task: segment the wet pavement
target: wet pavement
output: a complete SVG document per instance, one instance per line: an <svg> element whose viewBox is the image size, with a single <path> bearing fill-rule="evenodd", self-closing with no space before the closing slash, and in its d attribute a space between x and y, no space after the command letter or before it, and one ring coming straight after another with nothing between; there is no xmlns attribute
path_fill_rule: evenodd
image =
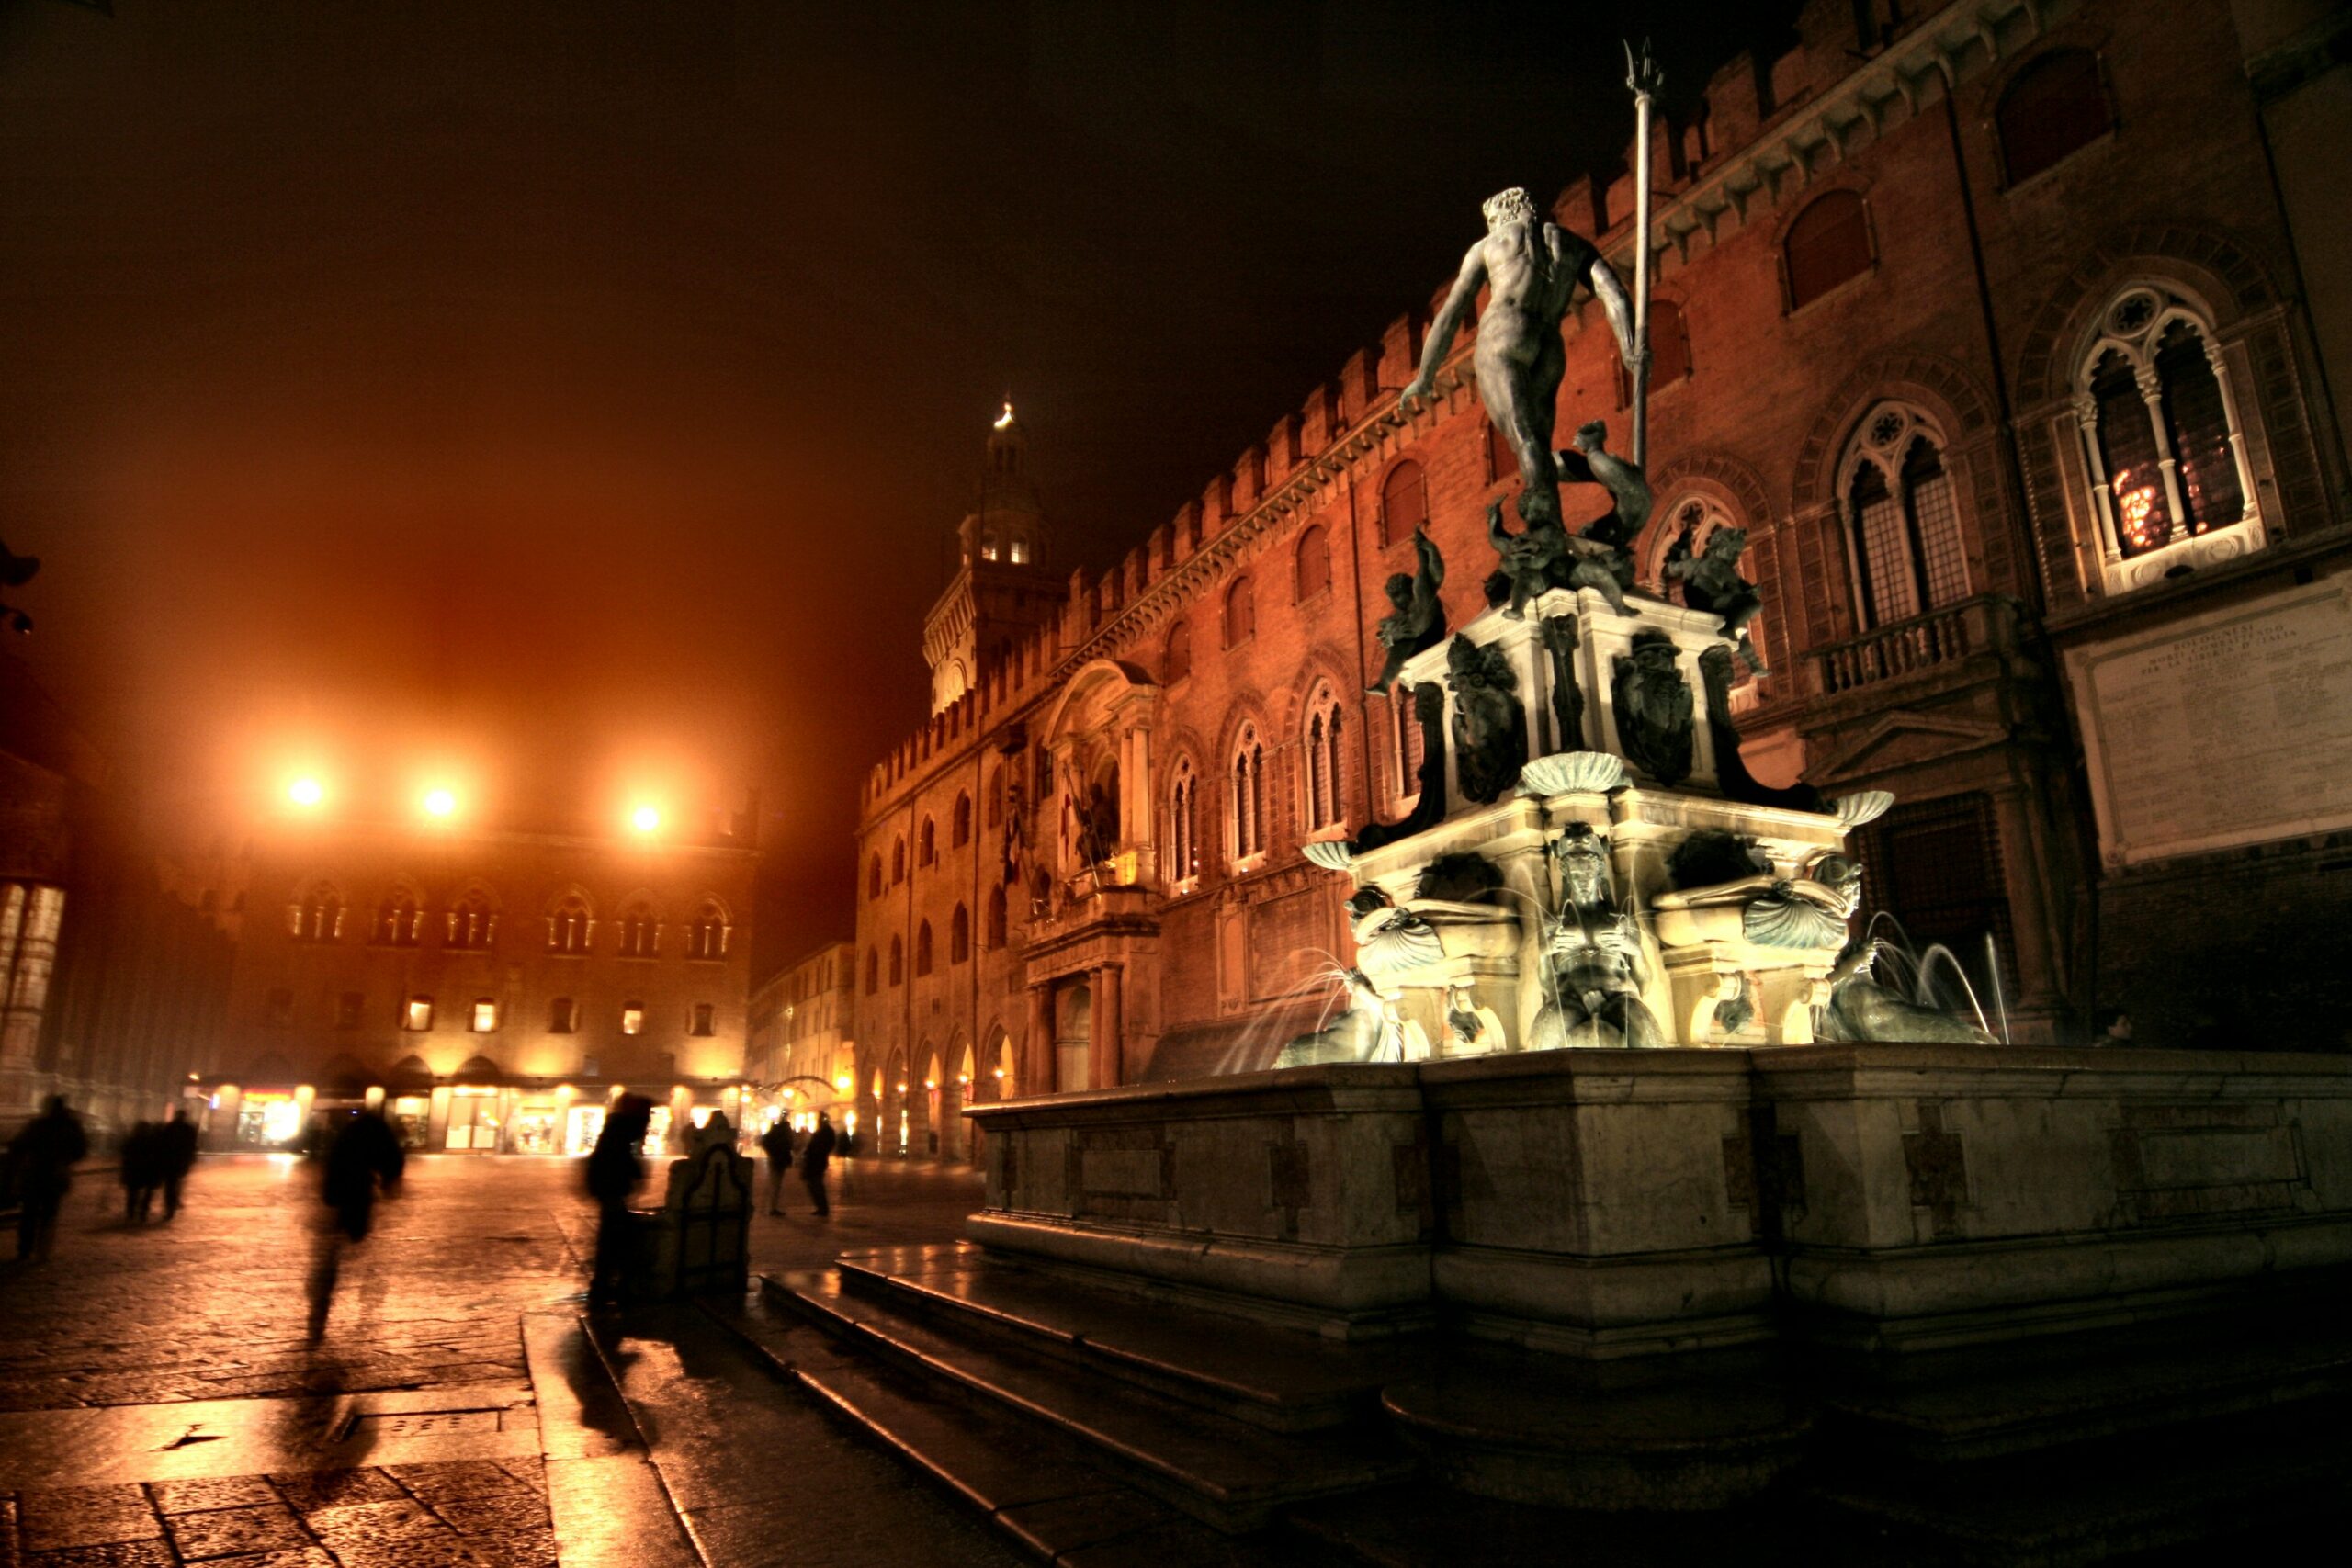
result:
<svg viewBox="0 0 2352 1568"><path fill-rule="evenodd" d="M889 1551L961 1562L1012 1561L889 1458L852 1442L793 1391L763 1375L730 1337L691 1307L599 1314L590 1339L580 1303L593 1224L574 1161L441 1156L413 1159L402 1196L379 1207L375 1235L347 1252L322 1336L311 1340L307 1284L319 1238L312 1172L283 1156L208 1157L176 1221L125 1228L111 1184L85 1178L71 1197L50 1264L0 1263L0 1568L201 1563L234 1568L404 1568L410 1564L695 1567L872 1561L876 1520L887 1527ZM785 1192L787 1214L754 1222L754 1268L815 1267L843 1247L949 1238L978 1197L972 1171L919 1164L850 1162L837 1168L832 1217L815 1219L797 1182Z"/></svg>

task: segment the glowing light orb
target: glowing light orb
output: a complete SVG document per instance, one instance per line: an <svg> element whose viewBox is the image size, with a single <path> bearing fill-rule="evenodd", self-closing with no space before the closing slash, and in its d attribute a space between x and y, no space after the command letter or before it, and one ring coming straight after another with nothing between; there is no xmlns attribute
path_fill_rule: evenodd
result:
<svg viewBox="0 0 2352 1568"><path fill-rule="evenodd" d="M633 810L630 817L631 825L637 831L649 833L657 829L661 824L661 814L657 808L650 805L640 805Z"/></svg>
<svg viewBox="0 0 2352 1568"><path fill-rule="evenodd" d="M288 790L288 798L296 805L306 807L316 807L323 801L324 788L319 780L308 776L293 780Z"/></svg>
<svg viewBox="0 0 2352 1568"><path fill-rule="evenodd" d="M457 804L456 796L452 791L446 788L435 788L428 791L423 798L423 807L428 815L437 818L447 818L454 813Z"/></svg>

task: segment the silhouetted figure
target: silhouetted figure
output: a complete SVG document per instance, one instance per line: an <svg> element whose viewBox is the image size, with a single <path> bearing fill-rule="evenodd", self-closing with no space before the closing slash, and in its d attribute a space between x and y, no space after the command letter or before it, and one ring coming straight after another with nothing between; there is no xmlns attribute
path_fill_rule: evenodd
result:
<svg viewBox="0 0 2352 1568"><path fill-rule="evenodd" d="M831 1122L829 1113L820 1112L818 1124L801 1156L801 1174L809 1192L814 1212L819 1217L828 1216L830 1210L826 1189L826 1171L837 1142L837 1135Z"/></svg>
<svg viewBox="0 0 2352 1568"><path fill-rule="evenodd" d="M169 1122L158 1130L161 1164L161 1179L166 1222L175 1218L182 1204L183 1186L198 1156L198 1131L185 1107L175 1109Z"/></svg>
<svg viewBox="0 0 2352 1568"><path fill-rule="evenodd" d="M619 1303L624 1298L634 1251L634 1228L628 1204L645 1174L638 1148L650 1129L652 1102L640 1095L623 1095L608 1114L587 1162L586 1179L590 1193L598 1205L599 1222L589 1293L590 1304Z"/></svg>
<svg viewBox="0 0 2352 1568"><path fill-rule="evenodd" d="M310 1332L313 1341L322 1335L339 1273L343 1247L364 1241L372 1228L372 1218L378 1196L396 1193L406 1158L396 1136L378 1112L362 1112L353 1115L326 1145L322 1174L322 1198L332 1217L322 1229L319 1252L311 1281Z"/></svg>
<svg viewBox="0 0 2352 1568"><path fill-rule="evenodd" d="M87 1154L88 1145L80 1118L69 1110L64 1096L55 1094L48 1098L43 1111L22 1128L9 1147L17 1165L20 1200L18 1258L43 1262L51 1254L58 1213L72 1184L73 1167Z"/></svg>
<svg viewBox="0 0 2352 1568"><path fill-rule="evenodd" d="M769 1182L769 1213L782 1214L781 1196L786 1173L790 1170L795 1154L795 1134L788 1122L779 1119L762 1134L760 1144L768 1164Z"/></svg>
<svg viewBox="0 0 2352 1568"><path fill-rule="evenodd" d="M135 1122L124 1140L119 1156L119 1179L125 1193L125 1224L145 1224L150 1217L156 1190L162 1180L162 1149L159 1128L153 1123L143 1121Z"/></svg>

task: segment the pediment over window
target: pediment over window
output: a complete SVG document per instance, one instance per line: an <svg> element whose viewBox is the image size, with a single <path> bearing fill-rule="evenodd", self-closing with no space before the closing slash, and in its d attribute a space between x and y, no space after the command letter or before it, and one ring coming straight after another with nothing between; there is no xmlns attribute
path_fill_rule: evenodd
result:
<svg viewBox="0 0 2352 1568"><path fill-rule="evenodd" d="M1871 777L1938 761L2002 743L2007 736L1997 723L1944 715L1902 711L1883 715L1839 751L1806 770L1811 781L1830 793Z"/></svg>

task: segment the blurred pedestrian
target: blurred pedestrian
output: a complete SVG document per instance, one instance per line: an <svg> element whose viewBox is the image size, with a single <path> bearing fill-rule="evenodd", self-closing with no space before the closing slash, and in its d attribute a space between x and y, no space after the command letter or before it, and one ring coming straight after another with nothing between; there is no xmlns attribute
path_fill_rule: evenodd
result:
<svg viewBox="0 0 2352 1568"><path fill-rule="evenodd" d="M125 1138L119 1153L119 1179L125 1193L125 1224L142 1224L150 1218L156 1190L162 1180L162 1150L159 1129L154 1123L141 1121L135 1122Z"/></svg>
<svg viewBox="0 0 2352 1568"><path fill-rule="evenodd" d="M768 1164L769 1180L769 1213L781 1215L781 1196L786 1174L792 1167L795 1152L795 1134L787 1120L780 1118L761 1135L760 1144Z"/></svg>
<svg viewBox="0 0 2352 1568"><path fill-rule="evenodd" d="M198 1150L198 1130L185 1106L175 1109L170 1121L158 1130L161 1172L165 1221L175 1218L182 1204L184 1182L195 1165Z"/></svg>
<svg viewBox="0 0 2352 1568"><path fill-rule="evenodd" d="M73 1167L87 1154L88 1145L80 1118L69 1110L64 1095L50 1095L42 1112L22 1127L9 1147L17 1167L20 1203L18 1258L45 1262L51 1254L58 1213L72 1184Z"/></svg>
<svg viewBox="0 0 2352 1568"><path fill-rule="evenodd" d="M837 1142L837 1135L831 1122L829 1113L820 1111L817 1124L801 1156L801 1174L809 1192L815 1213L820 1217L828 1216L830 1210L826 1189L826 1171Z"/></svg>
<svg viewBox="0 0 2352 1568"><path fill-rule="evenodd" d="M608 1114L587 1162L586 1178L590 1194L599 1208L598 1230L589 1291L590 1304L618 1304L624 1298L634 1257L633 1220L628 1205L645 1174L639 1146L650 1130L653 1102L641 1095L623 1094Z"/></svg>
<svg viewBox="0 0 2352 1568"><path fill-rule="evenodd" d="M337 1280L344 1247L364 1241L372 1229L372 1218L378 1197L396 1194L404 1168L405 1155L379 1112L356 1112L326 1143L322 1177L322 1198L330 1216L322 1226L311 1287L310 1335L313 1342L322 1336Z"/></svg>

